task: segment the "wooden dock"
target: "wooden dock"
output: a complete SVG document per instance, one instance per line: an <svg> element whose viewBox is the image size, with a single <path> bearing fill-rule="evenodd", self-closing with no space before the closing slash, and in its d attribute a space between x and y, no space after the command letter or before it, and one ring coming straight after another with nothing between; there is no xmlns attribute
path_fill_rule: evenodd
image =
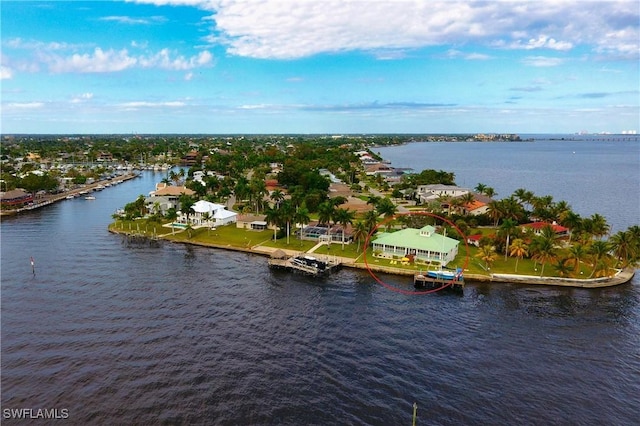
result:
<svg viewBox="0 0 640 426"><path fill-rule="evenodd" d="M284 257L279 254L274 254L268 262L270 268L288 270L302 273L306 275L319 276L328 274L336 270L341 264L335 257L323 256L312 256L305 254L289 257Z"/></svg>
<svg viewBox="0 0 640 426"><path fill-rule="evenodd" d="M461 272L453 277L453 278L433 276L429 276L427 272L423 273L422 272L414 274L414 286L416 289L435 290L446 289L457 292L462 292L464 288L464 279Z"/></svg>

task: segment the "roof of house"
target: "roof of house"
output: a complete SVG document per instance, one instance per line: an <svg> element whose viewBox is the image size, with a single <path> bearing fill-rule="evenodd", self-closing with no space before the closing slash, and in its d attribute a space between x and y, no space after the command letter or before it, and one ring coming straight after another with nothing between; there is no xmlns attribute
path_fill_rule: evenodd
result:
<svg viewBox="0 0 640 426"><path fill-rule="evenodd" d="M229 211L223 208L216 210L213 216L214 219L226 219L232 217L237 216L237 213Z"/></svg>
<svg viewBox="0 0 640 426"><path fill-rule="evenodd" d="M473 202L469 203L466 204L465 207L468 211L472 211L478 209L487 205L487 204L483 202L476 199Z"/></svg>
<svg viewBox="0 0 640 426"><path fill-rule="evenodd" d="M433 227L428 226L420 229L408 228L390 233L382 233L372 242L375 244L383 244L391 246L402 247L424 250L435 252L449 252L459 244L459 241L433 232ZM422 235L420 231L428 231L429 236Z"/></svg>
<svg viewBox="0 0 640 426"><path fill-rule="evenodd" d="M4 200L9 200L30 196L31 194L26 192L22 189L17 188L19 189L14 189L0 194L0 198Z"/></svg>
<svg viewBox="0 0 640 426"><path fill-rule="evenodd" d="M562 226L555 223L541 222L533 222L528 224L522 225L525 227L531 228L535 230L541 230L545 227L547 226L551 226L553 230L557 233L567 232L568 228Z"/></svg>
<svg viewBox="0 0 640 426"><path fill-rule="evenodd" d="M178 196L183 194L188 195L193 195L196 193L190 189L183 186L167 186L156 190L154 195L159 196Z"/></svg>
<svg viewBox="0 0 640 426"><path fill-rule="evenodd" d="M264 221L266 216L265 215L247 214L239 214L237 218L238 222L244 222L249 223L257 221Z"/></svg>
<svg viewBox="0 0 640 426"><path fill-rule="evenodd" d="M204 200L200 200L193 204L191 209L198 213L212 213L220 209L224 209L226 207L220 204L212 203Z"/></svg>
<svg viewBox="0 0 640 426"><path fill-rule="evenodd" d="M425 185L419 185L418 190L423 192L434 191L463 191L470 192L470 190L466 188L459 187L455 185L435 184L429 184Z"/></svg>

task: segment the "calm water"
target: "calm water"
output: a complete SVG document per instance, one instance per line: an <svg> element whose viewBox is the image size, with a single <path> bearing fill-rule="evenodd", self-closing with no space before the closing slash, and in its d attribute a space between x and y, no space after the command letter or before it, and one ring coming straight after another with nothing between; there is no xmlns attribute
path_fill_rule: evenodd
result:
<svg viewBox="0 0 640 426"><path fill-rule="evenodd" d="M587 137L577 141L564 141L537 139L532 143L414 143L398 147L383 147L374 149L395 166L412 168L417 172L426 169L444 170L455 173L456 184L473 189L479 182L494 188L498 198L506 198L520 187L534 192L537 196L552 195L555 201L566 200L576 212L583 216L599 213L607 219L614 233L640 223L640 135L630 142L631 135L621 140L611 137L610 141L593 140Z"/></svg>
<svg viewBox="0 0 640 426"><path fill-rule="evenodd" d="M640 384L640 282L603 290L558 289L509 285L468 285L463 296L443 294L408 296L387 291L366 274L345 269L321 281L270 271L263 257L164 243L157 247L124 244L122 238L105 231L114 210L151 189L162 176L146 173L144 177L98 193L96 201L68 200L41 211L1 221L2 408L67 409L72 424L292 424L410 425L413 402L418 403L418 425L531 424L629 425L638 423ZM590 194L591 188L577 186L576 194ZM36 276L32 275L29 257L35 258ZM617 182L617 174L610 173L602 177ZM4 418L2 424L26 424ZM533 188L533 181L518 185ZM481 178L499 191L497 184Z"/></svg>

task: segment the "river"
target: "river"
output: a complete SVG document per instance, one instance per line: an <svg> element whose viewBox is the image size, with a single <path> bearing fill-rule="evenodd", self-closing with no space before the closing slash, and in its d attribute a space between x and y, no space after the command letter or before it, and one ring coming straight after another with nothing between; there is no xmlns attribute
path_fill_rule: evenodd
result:
<svg viewBox="0 0 640 426"><path fill-rule="evenodd" d="M146 171L141 178L96 193L96 200L72 199L26 214L1 220L1 364L3 424L26 424L10 418L10 409L63 409L70 424L127 424L308 425L346 424L390 425L411 424L414 403L418 404L417 425L530 424L635 425L640 408L640 282L637 276L631 284L596 290L510 285L467 285L463 296L441 293L414 297L387 291L364 272L344 269L320 281L268 269L265 257L169 243L132 245L105 230L115 210L150 190L164 176ZM545 193L531 177L545 173L545 163L539 163L539 173L524 173L519 181L503 185L484 176L476 179L506 194L511 185ZM593 192L591 187L577 186L570 191L580 195L568 200L574 206ZM538 149L536 144L523 144L519 156ZM626 226L633 218L613 218L616 227ZM466 146L458 143L456 158L464 158ZM619 178L605 175L613 187ZM607 206L599 204L592 211L603 212ZM585 206L581 213L588 214L593 207ZM402 283L403 278L383 277ZM29 258L34 257L35 276ZM31 419L27 424L46 424Z"/></svg>

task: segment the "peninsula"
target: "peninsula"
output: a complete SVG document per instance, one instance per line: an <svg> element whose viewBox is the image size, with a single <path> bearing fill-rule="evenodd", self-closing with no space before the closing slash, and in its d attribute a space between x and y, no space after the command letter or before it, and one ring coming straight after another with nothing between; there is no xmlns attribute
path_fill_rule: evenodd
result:
<svg viewBox="0 0 640 426"><path fill-rule="evenodd" d="M109 229L133 239L166 240L270 255L279 250L291 256L302 253L332 257L345 266L408 275L444 268L462 269L466 280L596 287L629 282L640 259L640 226L634 226L610 236L606 219L597 214L584 218L573 212L567 203L521 189L500 200L490 186L480 183L474 188L457 187L454 174L441 170L397 170L371 150L378 145L414 141L417 135L307 136L241 136L118 137L3 140L2 196L19 188L36 198L55 200L100 183L119 170L119 179L130 178L143 169L164 169L167 173L149 196L141 195L114 214L114 222ZM30 204L3 198L3 212L27 210ZM412 230L423 237L398 238L405 230ZM489 141L510 135L485 136ZM469 139L474 135L458 135L459 140ZM67 193L60 189L64 181Z"/></svg>

